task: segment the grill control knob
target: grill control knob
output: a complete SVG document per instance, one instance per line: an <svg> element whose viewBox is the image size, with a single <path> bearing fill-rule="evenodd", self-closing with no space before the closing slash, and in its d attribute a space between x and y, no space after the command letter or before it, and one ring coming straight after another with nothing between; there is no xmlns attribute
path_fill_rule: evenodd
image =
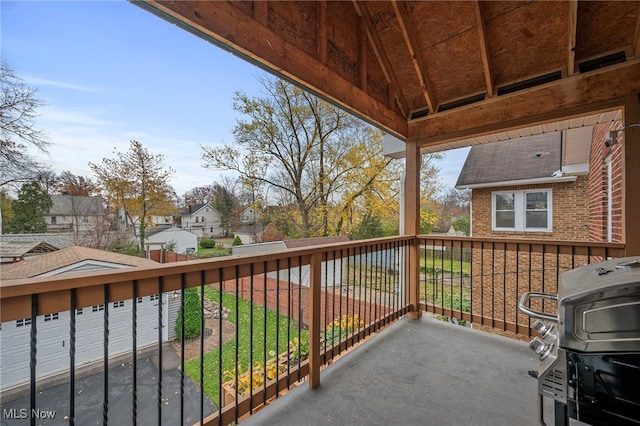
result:
<svg viewBox="0 0 640 426"><path fill-rule="evenodd" d="M532 328L540 334L543 339L555 342L557 338L557 334L555 330L555 324L548 324L540 320L536 320L533 325Z"/></svg>
<svg viewBox="0 0 640 426"><path fill-rule="evenodd" d="M553 344L549 344L545 343L541 338L536 337L530 342L529 346L538 356L540 360L543 360L549 356L553 349Z"/></svg>

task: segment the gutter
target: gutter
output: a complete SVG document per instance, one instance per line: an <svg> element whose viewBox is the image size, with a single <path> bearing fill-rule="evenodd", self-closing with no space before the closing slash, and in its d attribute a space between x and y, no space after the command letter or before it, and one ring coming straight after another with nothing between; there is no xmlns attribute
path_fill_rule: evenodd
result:
<svg viewBox="0 0 640 426"><path fill-rule="evenodd" d="M573 175L574 176L547 177L504 181L481 183L476 184L458 185L454 188L459 189L474 189L504 186L513 186L537 184L542 184L562 182L572 182L577 180L577 176Z"/></svg>

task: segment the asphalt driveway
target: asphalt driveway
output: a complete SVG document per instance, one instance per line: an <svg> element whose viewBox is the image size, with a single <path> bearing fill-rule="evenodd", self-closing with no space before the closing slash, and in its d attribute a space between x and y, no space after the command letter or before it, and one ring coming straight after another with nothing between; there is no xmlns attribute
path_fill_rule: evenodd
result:
<svg viewBox="0 0 640 426"><path fill-rule="evenodd" d="M125 362L109 369L109 394L108 423L115 425L132 424L132 362ZM157 357L147 356L137 360L137 424L158 424L158 391L157 380L158 374ZM103 398L104 378L102 372L76 379L75 394L75 425L94 425L103 423ZM67 383L46 388L37 394L36 405L41 411L43 417L36 420L37 425L69 425L69 385ZM163 425L180 425L180 372L174 359L163 360L161 413ZM30 397L27 395L11 401L2 401L0 416L0 425L26 425L30 423L29 415ZM200 387L185 375L184 396L184 424L191 425L200 420ZM205 394L204 401L204 417L214 412L215 407Z"/></svg>

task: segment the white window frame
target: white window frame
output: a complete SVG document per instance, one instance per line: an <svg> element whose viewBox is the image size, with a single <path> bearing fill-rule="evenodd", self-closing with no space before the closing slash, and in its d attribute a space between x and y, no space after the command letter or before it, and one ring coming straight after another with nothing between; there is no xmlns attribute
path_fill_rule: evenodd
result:
<svg viewBox="0 0 640 426"><path fill-rule="evenodd" d="M552 232L553 228L552 218L553 216L553 193L551 188L539 188L541 189L501 191L496 191L492 192L491 205L491 225L493 231L518 232ZM525 226L526 218L526 193L536 193L539 192L547 192L547 228L528 228ZM515 220L514 227L496 227L496 197L500 194L514 194L514 198Z"/></svg>

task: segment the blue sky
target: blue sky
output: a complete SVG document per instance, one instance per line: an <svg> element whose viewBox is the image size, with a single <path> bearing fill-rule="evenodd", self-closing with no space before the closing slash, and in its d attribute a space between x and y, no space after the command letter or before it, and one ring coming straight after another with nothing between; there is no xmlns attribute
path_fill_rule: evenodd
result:
<svg viewBox="0 0 640 426"><path fill-rule="evenodd" d="M253 96L260 96L260 87L255 78L262 70L129 3L122 1L4 1L0 3L2 60L31 86L37 88L39 98L47 104L39 110L38 127L46 131L52 144L49 156L40 159L56 171L69 170L76 174L91 176L88 162L98 163L105 157L113 157L114 148L126 152L131 139L138 140L153 153L165 155L165 163L176 170L172 184L180 196L193 187L209 184L219 179L221 173L202 169L200 146L234 141L231 132L237 117L231 106L234 93L239 90ZM440 163L442 185L453 186L466 156L467 149L446 154L446 159Z"/></svg>

